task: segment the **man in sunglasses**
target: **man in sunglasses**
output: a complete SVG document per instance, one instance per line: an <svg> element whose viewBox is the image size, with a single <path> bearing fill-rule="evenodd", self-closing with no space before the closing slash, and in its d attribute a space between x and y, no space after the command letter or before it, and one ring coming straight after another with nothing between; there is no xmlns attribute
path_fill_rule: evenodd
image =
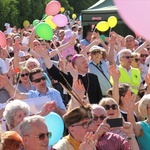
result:
<svg viewBox="0 0 150 150"><path fill-rule="evenodd" d="M89 130L93 131L96 134L94 134L96 141L97 139L96 147L97 149L110 150L120 150L118 149L124 150L128 150L130 149L135 150L139 150L138 144L137 144L133 130L131 123L123 123L123 127L121 127L121 130L126 133L128 137L128 141L124 139L124 138L117 134L109 132L110 128L109 124L107 123L106 122L107 118L106 117L106 112L104 108L103 107L96 104L93 104L92 107L94 117L93 119L93 123L90 127Z"/></svg>
<svg viewBox="0 0 150 150"><path fill-rule="evenodd" d="M22 100L23 99L33 98L45 96L48 96L50 101L54 101L56 104L54 108L54 112L55 111L62 116L63 115L65 114L66 110L65 106L62 100L60 93L56 90L52 88L46 86L46 79L44 75L43 70L40 68L36 68L31 70L29 77L31 82L32 82L33 87L34 85L36 89L35 91L31 90L27 92L29 93L22 93L14 88L14 87L9 81L7 77L5 76L0 75L0 79L1 83L12 96L14 96L14 93L16 93L15 96L15 98Z"/></svg>
<svg viewBox="0 0 150 150"><path fill-rule="evenodd" d="M109 80L110 80L110 76L108 67L106 63L102 58L102 55L103 51L102 53L103 48L99 46L94 46L92 47L91 47L89 51L90 53L91 59L88 65L89 67L89 72L94 74L97 75L98 79L102 92L103 96L107 95L106 94L107 90L111 88L111 84Z"/></svg>
<svg viewBox="0 0 150 150"><path fill-rule="evenodd" d="M132 60L131 51L128 49L124 49L119 52L119 56L120 66L119 64L118 69L120 73L119 83L126 83L130 85L131 89L131 91L135 94L139 93L138 92L141 81L141 75L140 70L136 68L132 68L131 65Z"/></svg>
<svg viewBox="0 0 150 150"><path fill-rule="evenodd" d="M24 118L24 119L20 126L21 135L23 140L24 148L24 150L48 150L49 140L49 139L51 136L51 132L49 132L46 125L43 117L37 115L35 116L31 116Z"/></svg>

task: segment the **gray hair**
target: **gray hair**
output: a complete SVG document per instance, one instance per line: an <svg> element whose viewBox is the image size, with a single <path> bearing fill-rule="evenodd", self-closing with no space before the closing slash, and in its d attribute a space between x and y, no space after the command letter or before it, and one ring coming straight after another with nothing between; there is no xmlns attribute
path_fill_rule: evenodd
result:
<svg viewBox="0 0 150 150"><path fill-rule="evenodd" d="M125 53L129 53L132 54L132 53L130 49L122 49L118 54L119 62L120 60L124 55Z"/></svg>
<svg viewBox="0 0 150 150"><path fill-rule="evenodd" d="M28 104L20 100L19 100L15 99L17 100L11 101L6 105L5 110L3 113L3 116L6 121L7 124L9 128L10 129L14 128L13 121L14 123L14 117L17 111L20 110L24 110L27 114L29 117L30 109L30 108Z"/></svg>
<svg viewBox="0 0 150 150"><path fill-rule="evenodd" d="M45 122L44 117L37 115L33 116L31 116L25 117L23 121L21 122L20 129L21 136L28 135L32 129L33 128L33 124L40 122L46 123Z"/></svg>
<svg viewBox="0 0 150 150"><path fill-rule="evenodd" d="M30 58L26 61L25 66L26 67L28 68L29 63L33 62L38 66L36 67L40 67L40 65L39 61L35 58Z"/></svg>

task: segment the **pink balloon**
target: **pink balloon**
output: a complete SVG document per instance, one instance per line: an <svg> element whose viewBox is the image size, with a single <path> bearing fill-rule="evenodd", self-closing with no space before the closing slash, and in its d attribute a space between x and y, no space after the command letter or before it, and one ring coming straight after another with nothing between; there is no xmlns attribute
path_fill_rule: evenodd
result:
<svg viewBox="0 0 150 150"><path fill-rule="evenodd" d="M150 21L149 17L150 7L150 1L148 0L114 0L115 3L118 8L118 11L120 15L126 24L135 32L139 34L149 40L150 40Z"/></svg>
<svg viewBox="0 0 150 150"><path fill-rule="evenodd" d="M1 30L0 33L0 45L3 49L6 45L6 39L5 35Z"/></svg>
<svg viewBox="0 0 150 150"><path fill-rule="evenodd" d="M47 4L47 5L45 9L45 13L48 15L55 15L59 13L61 8L61 4L57 1L53 0L51 1Z"/></svg>
<svg viewBox="0 0 150 150"><path fill-rule="evenodd" d="M54 23L55 24L59 27L63 27L67 25L68 21L67 17L66 16L62 14L57 14L59 15L55 15L52 19L52 20Z"/></svg>

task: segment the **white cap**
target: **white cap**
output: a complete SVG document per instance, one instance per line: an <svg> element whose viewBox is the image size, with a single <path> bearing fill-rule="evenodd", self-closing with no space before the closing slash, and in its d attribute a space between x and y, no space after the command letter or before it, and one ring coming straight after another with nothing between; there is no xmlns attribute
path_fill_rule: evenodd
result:
<svg viewBox="0 0 150 150"><path fill-rule="evenodd" d="M90 52L91 52L95 50L100 50L100 52L103 48L99 46L93 45L95 46L92 46L89 51Z"/></svg>
<svg viewBox="0 0 150 150"><path fill-rule="evenodd" d="M72 31L69 29L67 30L65 30L65 38L69 38L73 36L74 35Z"/></svg>

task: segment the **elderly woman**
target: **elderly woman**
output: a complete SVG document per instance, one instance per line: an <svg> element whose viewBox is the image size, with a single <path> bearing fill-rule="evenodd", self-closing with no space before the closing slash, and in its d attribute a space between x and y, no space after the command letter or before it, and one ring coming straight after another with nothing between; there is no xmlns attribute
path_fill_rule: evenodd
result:
<svg viewBox="0 0 150 150"><path fill-rule="evenodd" d="M5 110L3 113L3 116L6 122L6 126L7 125L5 129L2 130L13 130L19 133L20 133L20 124L25 117L29 116L30 112L30 108L28 104L20 100L15 100L10 102L6 105ZM47 102L42 108L40 112L37 112L38 115L44 116L48 114L55 109L56 105L56 103L52 101L51 102Z"/></svg>
<svg viewBox="0 0 150 150"><path fill-rule="evenodd" d="M1 140L0 145L0 150L21 150L21 149L23 146L22 138L21 137L17 132L13 131L7 131L3 133L0 135L0 142Z"/></svg>
<svg viewBox="0 0 150 150"><path fill-rule="evenodd" d="M30 90L37 90L35 88L30 81L29 76L30 72L28 68L24 67L21 72L22 73L17 74L17 85L16 85L20 92L26 93Z"/></svg>
<svg viewBox="0 0 150 150"><path fill-rule="evenodd" d="M133 100L132 97L129 97L126 102L127 102L128 116L128 120L132 123L135 135L137 136L137 139L140 145L141 149L145 150L149 150L150 133L149 128L150 130L150 94L146 94L148 95L143 96L141 100L139 102L138 109L141 115L145 118L147 119L143 121L141 121L135 122L134 116L133 113L134 105L135 105Z"/></svg>
<svg viewBox="0 0 150 150"><path fill-rule="evenodd" d="M12 101L6 105L5 110L3 114L3 116L6 121L7 126L7 130L13 130L17 132L19 132L19 127L21 126L18 126L26 116L29 116L30 110L29 105L26 103L22 101L18 100L13 100L15 101Z"/></svg>

